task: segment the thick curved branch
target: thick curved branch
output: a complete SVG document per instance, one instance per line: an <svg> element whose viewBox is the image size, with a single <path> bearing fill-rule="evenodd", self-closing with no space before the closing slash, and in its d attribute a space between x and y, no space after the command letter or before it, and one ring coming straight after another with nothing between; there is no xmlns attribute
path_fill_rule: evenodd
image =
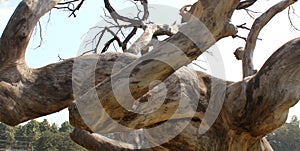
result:
<svg viewBox="0 0 300 151"><path fill-rule="evenodd" d="M1 111L0 120L11 125L15 125L21 122L58 111L68 106L72 101L73 97L81 94L73 94L72 89L71 80L76 87L76 79L72 79L72 73L81 71L72 71L72 67L74 60L70 59L38 69L30 69L24 64L15 64L23 61L26 48L32 31L39 18L53 7L59 1L28 1L21 2L5 30L1 39L1 60L2 62L0 78L1 84ZM205 16L198 16L209 30L203 30L203 25L200 25L195 22L191 22L187 24L181 29L181 33L176 34L167 41L170 45L161 45L149 53L120 71L111 78L119 78L120 73L131 73L132 67L136 69L130 74L131 80L130 87L135 98L139 98L147 92L149 84L154 80L164 80L177 69L190 62L215 43L214 37L217 40L223 37L231 35L235 33L234 28L229 24L228 19L232 14L234 6L237 5L237 1L218 1L211 4L211 9L216 9L214 14L207 13L214 18L207 21ZM99 74L95 82L97 84L96 88L100 96L105 96L101 100L105 109L115 105L122 112L126 113L116 100L112 91L111 86L110 79L98 84L103 80ZM91 62L98 61L92 56L77 58L86 66L91 65ZM101 65L96 66L99 70L105 68L102 64L106 64L111 60L119 59L119 55L112 55L110 60L103 61ZM225 5L228 13L222 13ZM168 62L170 65L160 62L162 61ZM152 71L150 75L146 71ZM125 55L133 57L132 55L125 54ZM82 73L87 74L86 70ZM219 7L215 6L222 5Z"/></svg>
<svg viewBox="0 0 300 151"><path fill-rule="evenodd" d="M263 139L263 136L282 125L286 121L288 109L296 103L297 103L300 98L300 59L300 39L298 38L287 43L275 52L256 75L246 81L246 90L245 97L238 97L238 94L242 92L241 82L234 83L228 86L225 101L225 105L216 122L208 133L214 133L218 131L217 136L224 135L222 138L230 137L228 144L233 145L232 148L246 146L255 143L258 147L262 145L268 148L268 143ZM167 108L167 110L163 111L158 110L159 113L144 115L137 115L130 113L122 112L113 105L106 108L106 112L110 113L110 109L117 114L110 114L112 118L117 117L122 120L116 120L126 126L136 128L153 126L152 125L171 118L169 115L174 113L174 109L179 102L173 95L175 94L172 89L167 97L168 102L162 105L162 108ZM183 115L175 116L175 120L182 120L189 117L195 120L201 120L206 109L205 103L201 102L197 109L196 115L192 116L187 114ZM202 94L207 94L211 88L210 85L210 81L202 75L198 74L198 79L202 79L203 81L200 80L198 85L203 85L199 90L195 90ZM103 127L102 132L118 131L122 131L123 129L111 127L105 119L102 123ZM166 87L169 88L179 89L173 79L176 73L166 80ZM141 102L149 96L160 96L156 93L162 92L161 88L155 91L150 91L148 96L147 95L141 98L140 102ZM208 100L207 96L203 96L199 101ZM223 129L224 133L220 133L220 128ZM141 110L148 109L140 106ZM181 73L186 76L188 72ZM177 76L182 78L183 76L179 74ZM224 143L224 139L219 141ZM104 130L105 127L110 129ZM186 84L187 86L194 84ZM183 138L187 138L186 134ZM242 144L244 146L237 146ZM152 102L156 99L149 101ZM189 76L187 79L191 79ZM103 118L98 119L102 120Z"/></svg>
<svg viewBox="0 0 300 151"><path fill-rule="evenodd" d="M28 69L22 70L22 68L19 69L20 74L24 74L20 80L15 83L11 83L4 81L0 80L0 104L1 109L0 114L0 121L10 125L16 125L27 120L31 119L59 111L60 110L67 107L73 100L73 97L71 92L72 88L71 84L72 82L72 60L67 60L63 63L59 63L47 66L41 69L32 70ZM10 73L7 75L14 76L14 74Z"/></svg>
<svg viewBox="0 0 300 151"><path fill-rule="evenodd" d="M176 70L182 66L187 64L198 57L203 52L215 43L215 40L237 33L235 29L228 21L239 1L211 1L206 7L211 11L195 17L199 17L202 22L198 22L197 19L182 26L179 32L147 54L136 60L121 70L119 70L108 79L96 85L94 90L78 88L86 92L76 98L77 103L85 106L87 110L80 113L88 116L86 123L88 124L93 131L100 131L105 133L125 130L109 122L112 118L117 122L124 124L126 126L134 128L146 126L148 124L154 124L164 119L153 120L149 122L145 121L141 124L133 123L127 118L120 118L124 115L131 115L128 117L142 117L133 112L126 110L133 106L133 101L128 101L123 102L127 109L126 109L118 102L116 97L127 98L129 94L116 95L114 90L126 90L126 86L129 84L130 94L133 98L138 99L148 92L150 83L156 80L163 81ZM92 108L99 107L99 100L102 107L96 110L89 110ZM228 9L227 13L224 13L224 9ZM185 117L187 113L180 116ZM202 7L200 2L198 7ZM169 117L166 113L166 119ZM77 75L81 75L80 71ZM126 82L129 78L129 83ZM96 90L97 95L94 94ZM212 15L211 12L215 12ZM207 19L209 15L209 21ZM118 82L114 84L113 82Z"/></svg>
<svg viewBox="0 0 300 151"><path fill-rule="evenodd" d="M141 128L148 127L155 124L160 122L165 121L171 118L185 118L183 117L199 119L202 118L203 113L207 106L208 102L204 100L209 100L209 94L211 77L201 72L197 72L187 68L182 68L170 76L164 83L164 85L160 85L155 87L142 97L137 100L130 110L136 111L134 112L124 112L124 108L120 107L120 105L117 106L114 102L107 102L106 112L110 114L110 118L116 119L117 116L120 120L117 121L124 125L136 128ZM90 126L90 120L94 120L101 121L102 132L107 133L115 126L103 124L104 123L108 123L110 119L103 115L99 115L102 117L99 119L89 119L89 116L84 116L84 114L91 111L88 107L84 110L81 106L81 111L77 108L76 104L69 107L70 115L70 121L72 125L79 128L90 131L95 131L95 128ZM187 104L197 104L197 96L202 99L202 104L199 104L199 106L194 106L194 112L193 109L183 113L186 109L182 106L180 107L182 112L175 113L180 102L184 102ZM88 103L86 102L77 102L77 106L78 105L83 105ZM98 114L98 111L92 111L92 114L94 115ZM80 98L81 100L76 101L92 101L90 100L84 100L85 98ZM150 113L148 114L136 114L135 112ZM95 106L94 101L87 106L94 106ZM181 98L182 95L188 96L185 98ZM84 89L79 87L78 89L82 90ZM92 96L85 96L89 98ZM162 101L167 100L166 103ZM129 100L127 104L131 103ZM90 83L85 81L84 83ZM202 83L199 86L198 83ZM130 120L126 119L130 117ZM110 131L115 133L116 131ZM99 107L99 112L101 109ZM196 108L198 108L196 113ZM117 131L120 131L118 128Z"/></svg>
<svg viewBox="0 0 300 151"><path fill-rule="evenodd" d="M98 134L96 133L91 133L87 131L76 128L70 133L70 138L78 144L84 147L89 150L96 151L100 150L109 151L133 151L137 150L142 151L166 151L167 149L163 147L159 146L153 147L154 148L142 149L138 149L132 144L122 142L114 140Z"/></svg>
<svg viewBox="0 0 300 151"><path fill-rule="evenodd" d="M287 43L278 49L266 62L259 72L251 78L246 81L246 90L245 97L241 99L236 99L235 91L240 92L241 88L241 83L237 83L228 88L228 94L229 100L226 104L226 107L230 115L233 115L232 120L236 118L236 129L238 129L242 132L247 132L254 136L262 136L270 132L285 122L288 114L288 109L298 102L300 98L300 58L300 39L298 38Z"/></svg>
<svg viewBox="0 0 300 151"><path fill-rule="evenodd" d="M23 0L18 6L12 16L2 34L0 42L0 70L6 66L15 66L16 63L20 64L24 64L25 51L29 42L31 35L33 30L40 18L57 4L61 0L34 0L36 1L28 0Z"/></svg>
<svg viewBox="0 0 300 151"><path fill-rule="evenodd" d="M74 141L78 144L84 147L89 150L95 151L99 150L122 151L130 151L134 150L134 146L131 144L124 143L116 141L100 135L94 134L96 133L91 133L87 131L76 128L75 128L70 135L71 139Z"/></svg>
<svg viewBox="0 0 300 151"><path fill-rule="evenodd" d="M256 45L256 41L261 30L275 15L282 11L289 6L296 2L298 0L284 0L275 5L269 9L259 17L255 20L248 35L246 44L244 52L243 61L243 77L245 77L253 75L255 72L253 65L253 53Z"/></svg>
<svg viewBox="0 0 300 151"><path fill-rule="evenodd" d="M73 59L68 59L61 62L49 65L42 68L36 69L20 68L18 74L23 74L22 79L14 83L7 82L1 76L14 77L14 74L2 73L0 76L1 82L0 83L0 121L10 125L16 125L22 122L59 111L69 106L73 101L73 93L72 82L76 81L76 79L72 79L73 72L79 72L72 69L74 65L87 67L88 66L94 70L90 73L84 72L87 74L97 76L97 78L94 82L98 83L107 78L113 66L115 60L118 59L121 68L123 67L136 59L136 58L127 54L115 54L107 53L104 55L97 56L99 55L84 56ZM94 62L98 63L96 68L90 67ZM82 64L74 64L75 61Z"/></svg>

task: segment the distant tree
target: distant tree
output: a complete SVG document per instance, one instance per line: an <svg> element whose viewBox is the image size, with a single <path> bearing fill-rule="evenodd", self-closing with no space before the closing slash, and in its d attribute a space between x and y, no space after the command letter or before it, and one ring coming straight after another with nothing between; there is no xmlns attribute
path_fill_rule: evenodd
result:
<svg viewBox="0 0 300 151"><path fill-rule="evenodd" d="M35 120L31 120L31 121L26 124L26 125L18 127L18 130L17 128L15 136L16 140L25 141L34 141L38 139L40 137L41 133L40 128L40 124L39 122Z"/></svg>
<svg viewBox="0 0 300 151"><path fill-rule="evenodd" d="M56 151L55 147L55 143L59 141L56 141L55 138L55 134L51 132L48 131L44 133L43 136L40 137L37 141L35 145L35 149L39 151Z"/></svg>
<svg viewBox="0 0 300 151"><path fill-rule="evenodd" d="M37 141L35 146L35 150L40 151L84 151L85 149L72 141L70 138L69 133L70 131L67 126L67 123L62 125L64 125L64 127L62 130L60 127L60 132L58 133L54 133L50 131L45 132ZM61 132L64 131L67 130L66 132Z"/></svg>
<svg viewBox="0 0 300 151"><path fill-rule="evenodd" d="M66 122L62 123L60 129L59 127L59 132L71 132L73 128L67 120Z"/></svg>
<svg viewBox="0 0 300 151"><path fill-rule="evenodd" d="M72 126L67 122L62 123L60 128L54 123L50 126L49 122L46 119L40 122L33 120L24 125L20 125L16 127L12 127L7 125L3 123L0 123L0 151L5 150L27 150L48 151L84 151L85 149L74 142L70 138L69 134L72 130Z"/></svg>
<svg viewBox="0 0 300 151"><path fill-rule="evenodd" d="M43 122L39 123L40 132L43 133L49 131L50 131L51 127L48 121L46 120L48 119L44 119Z"/></svg>
<svg viewBox="0 0 300 151"><path fill-rule="evenodd" d="M276 151L296 151L300 150L300 133L299 122L300 122L296 116L293 116L290 122L291 123L286 123L282 126L273 132L267 135L267 139L268 139L271 145L275 150Z"/></svg>
<svg viewBox="0 0 300 151"><path fill-rule="evenodd" d="M84 148L72 141L69 134L71 132L62 132L54 135L56 136L54 137L56 141L56 149L60 150L61 151L67 151L65 150L72 151L86 151L86 149Z"/></svg>
<svg viewBox="0 0 300 151"><path fill-rule="evenodd" d="M14 134L15 130L14 127L9 126L3 123L0 123L0 150L3 149L10 149L8 148L12 145L11 144L14 140Z"/></svg>
<svg viewBox="0 0 300 151"><path fill-rule="evenodd" d="M50 132L54 133L58 133L59 132L58 127L55 123L53 123L50 128Z"/></svg>

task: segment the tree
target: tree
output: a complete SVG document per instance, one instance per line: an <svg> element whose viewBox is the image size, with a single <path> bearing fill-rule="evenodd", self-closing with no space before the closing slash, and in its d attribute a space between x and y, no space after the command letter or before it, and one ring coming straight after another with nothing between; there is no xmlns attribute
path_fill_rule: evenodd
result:
<svg viewBox="0 0 300 151"><path fill-rule="evenodd" d="M15 134L15 136L16 144L17 144L15 148L17 149L26 150L30 150L33 148L35 141L37 141L40 137L42 134L40 127L41 125L38 121L34 120L29 121L26 125L17 127Z"/></svg>
<svg viewBox="0 0 300 151"><path fill-rule="evenodd" d="M59 131L57 125L54 123L53 123L50 128L50 132L54 133L58 133Z"/></svg>
<svg viewBox="0 0 300 151"><path fill-rule="evenodd" d="M0 123L0 148L3 149L9 149L11 147L12 143L14 140L14 135L15 129L12 127L2 123Z"/></svg>
<svg viewBox="0 0 300 151"><path fill-rule="evenodd" d="M286 123L279 128L277 129L273 132L267 135L267 138L274 149L275 147L277 151L295 150L299 150L300 148L300 141L299 137L300 133L299 122L298 118L295 116L293 116L291 121L289 122L291 123Z"/></svg>
<svg viewBox="0 0 300 151"><path fill-rule="evenodd" d="M28 142L36 141L40 136L41 135L40 124L39 122L35 120L32 120L25 125L17 128L15 136L16 138L16 140L23 141L30 141Z"/></svg>
<svg viewBox="0 0 300 151"><path fill-rule="evenodd" d="M59 127L59 132L71 132L73 128L72 127L69 122L65 121L67 122L62 123L60 129Z"/></svg>
<svg viewBox="0 0 300 151"><path fill-rule="evenodd" d="M90 150L108 149L113 150L132 150L140 147L141 141L137 140L137 145L127 142L121 143L111 138L119 136L118 132L124 132L129 135L131 130L115 124L117 122L128 128L137 129L133 134L137 139L139 133L147 137L141 139L147 141L142 147L148 143L153 150L273 150L264 136L277 128L285 122L289 108L298 102L300 98L300 59L300 39L291 40L278 49L265 63L263 67L257 72L253 68L253 54L258 36L261 30L275 15L296 2L296 0L285 0L278 3L256 18L246 40L245 48L237 54L237 58L242 59L244 80L237 82L230 82L215 78L202 72L183 67L193 61L219 40L229 36L237 37L237 27L246 28L242 26L234 25L229 21L234 11L241 9L246 9L257 1L221 0L199 0L191 6L184 6L181 12L183 25L163 26L147 21L149 16L147 0L133 0L140 3L143 9L139 9L139 14L143 11L143 17L131 18L120 15L113 7L108 0L104 0L105 7L110 14L110 18L117 24L125 21L132 30L123 41L107 27L102 31L112 33L112 39L107 42L101 52L105 52L115 40L126 53L109 53L85 55L68 59L36 69L27 68L25 57L25 52L33 31L41 16L48 12L53 8L65 8L71 11L71 16L76 14L85 1L34 0L23 0L16 9L0 38L0 121L12 125L16 125L22 122L59 111L68 107L70 112L70 122L75 128L71 134L71 139ZM181 133L166 143L158 144L164 138L166 133L174 133L183 126ZM145 32L127 49L129 41L140 27ZM156 37L166 34L169 38L154 44ZM153 133L149 133L145 130L159 125L165 125ZM165 97L161 95L165 88L154 80L164 81L167 92ZM80 103L91 109L82 112L77 108ZM160 98L166 98L159 108L153 112ZM132 98L122 94L127 90L123 87L129 87ZM114 133L114 135L105 137L94 133L99 131L103 134ZM149 112L149 114L136 114L135 110ZM87 68L96 65L95 71ZM131 54L144 54L139 57ZM89 52L98 52L96 48ZM154 46L152 50L148 51L150 46ZM72 104L75 98L77 104ZM99 108L99 101L103 109ZM120 95L115 95L116 90Z"/></svg>
<svg viewBox="0 0 300 151"><path fill-rule="evenodd" d="M34 150L43 151L50 150L48 151L59 150L64 150L81 151L86 150L74 142L70 139L69 133L71 132L72 128L68 122L63 122L61 131L59 132L55 124L53 124L51 130L49 124L47 120L43 120L43 122L31 121L24 125L21 125L16 128L7 125L0 122L0 150Z"/></svg>
<svg viewBox="0 0 300 151"><path fill-rule="evenodd" d="M83 148L72 141L69 136L69 133L67 132L54 133L47 131L49 132L45 132L37 141L35 146L35 150L42 151L62 151L66 150L71 151L84 151L84 148Z"/></svg>
<svg viewBox="0 0 300 151"><path fill-rule="evenodd" d="M39 129L40 127L40 132L43 133L51 130L51 128L49 122L48 123L47 119L44 119L40 124Z"/></svg>

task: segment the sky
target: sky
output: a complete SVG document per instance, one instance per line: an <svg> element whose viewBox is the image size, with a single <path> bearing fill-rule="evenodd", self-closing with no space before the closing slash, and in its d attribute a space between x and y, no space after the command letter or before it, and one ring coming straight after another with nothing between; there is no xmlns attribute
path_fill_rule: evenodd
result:
<svg viewBox="0 0 300 151"><path fill-rule="evenodd" d="M69 13L61 10L52 10L51 15L47 14L41 19L43 41L40 47L36 48L40 42L40 38L38 28L33 36L26 52L26 61L29 66L33 68L37 68L59 61L58 56L59 54L61 58L68 58L76 56L88 30L102 20L104 6L103 1L95 0L87 0L77 14L77 18L69 17ZM259 69L272 53L283 44L290 40L300 36L300 32L296 31L292 29L288 19L287 10L285 10L270 21L269 24L264 27L259 36L263 40L258 40L254 55L254 65L256 69ZM236 48L246 45L244 41L237 38L233 39L230 37L219 41L216 45L220 51L224 62L226 76L226 80L234 81L238 81L242 79L242 67L241 62L236 60L233 54ZM1 35L9 18L20 1L21 0L0 0L0 33ZM231 21L235 24L238 25L245 23L247 27L251 27L251 25L254 20L243 10L239 11L236 11ZM45 118L47 118L49 122L60 124L63 122L68 120L68 112L66 109L56 113L45 117L37 118L41 121ZM179 8L187 4L192 4L195 0L178 1L174 2L174 0L150 0L150 3ZM262 12L279 0L260 0L250 8L257 12ZM125 0L117 3L113 1L112 2L117 11L133 5L129 2ZM289 119L292 115L296 115L300 117L300 102L296 106L290 109ZM239 35L246 37L248 31L243 30L239 30ZM300 23L300 18L297 16L293 16L294 23ZM300 8L298 3L294 4L294 8ZM150 11L155 11L155 8L150 7ZM256 18L261 13L255 13ZM167 15L168 11L161 15ZM300 24L296 27L300 28Z"/></svg>

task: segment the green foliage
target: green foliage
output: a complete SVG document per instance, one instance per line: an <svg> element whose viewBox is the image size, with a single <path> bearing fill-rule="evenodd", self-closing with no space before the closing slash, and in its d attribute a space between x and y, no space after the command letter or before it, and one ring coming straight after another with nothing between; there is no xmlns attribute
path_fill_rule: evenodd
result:
<svg viewBox="0 0 300 151"><path fill-rule="evenodd" d="M58 127L55 123L53 123L50 128L50 132L54 133L58 133L59 132Z"/></svg>
<svg viewBox="0 0 300 151"><path fill-rule="evenodd" d="M46 133L44 132L50 131L51 126L50 126L49 122L45 119L44 118L43 123L42 121L39 125L39 128L41 133Z"/></svg>
<svg viewBox="0 0 300 151"><path fill-rule="evenodd" d="M73 129L69 122L65 122L59 127L55 124L50 125L46 118L44 121L40 122L33 120L22 126L11 127L4 124L0 122L0 150L24 150L47 151L85 151L85 149L73 142L70 138L69 134Z"/></svg>
<svg viewBox="0 0 300 151"><path fill-rule="evenodd" d="M14 141L14 135L15 131L14 127L9 126L2 123L0 123L0 148L9 148L10 144Z"/></svg>
<svg viewBox="0 0 300 151"><path fill-rule="evenodd" d="M267 138L270 143L275 151L299 151L300 149L300 133L299 122L300 122L296 116L293 116L291 121L289 122L291 123L286 123L279 128L273 132L267 135Z"/></svg>
<svg viewBox="0 0 300 151"><path fill-rule="evenodd" d="M59 127L59 132L71 132L73 128L72 127L68 121L67 121L63 123L62 122L60 129Z"/></svg>
<svg viewBox="0 0 300 151"><path fill-rule="evenodd" d="M73 142L69 137L69 133L63 132L65 133L51 133L49 130L48 132L44 133L42 137L37 141L35 145L35 149L39 151L82 151L86 149L84 149Z"/></svg>

